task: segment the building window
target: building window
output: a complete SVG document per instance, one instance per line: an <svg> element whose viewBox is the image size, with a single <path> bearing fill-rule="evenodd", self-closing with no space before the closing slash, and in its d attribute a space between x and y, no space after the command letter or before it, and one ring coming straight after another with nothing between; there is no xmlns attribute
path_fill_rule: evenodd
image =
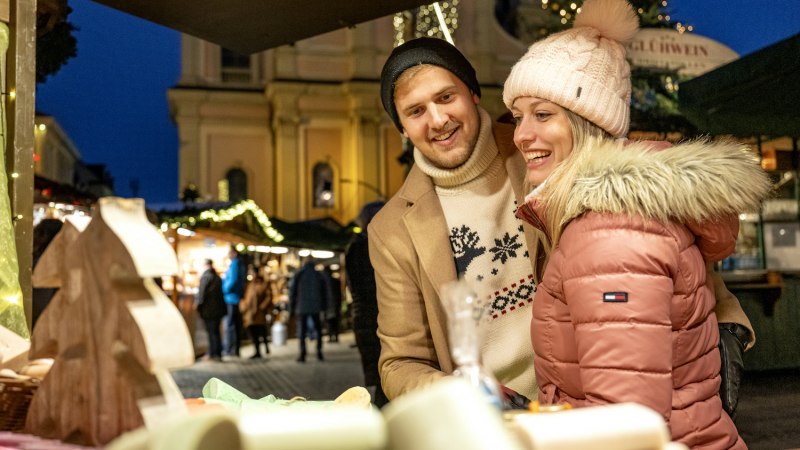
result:
<svg viewBox="0 0 800 450"><path fill-rule="evenodd" d="M251 80L251 59L250 55L242 54L226 48L221 48L221 77L223 82L234 83L249 83Z"/></svg>
<svg viewBox="0 0 800 450"><path fill-rule="evenodd" d="M312 173L313 187L313 206L316 208L330 208L334 207L335 201L334 188L333 184L334 178L334 171L330 164L326 162L322 162L314 165Z"/></svg>
<svg viewBox="0 0 800 450"><path fill-rule="evenodd" d="M248 198L247 181L247 176L242 169L235 168L228 171L226 177L228 188L228 200L232 202L238 202Z"/></svg>

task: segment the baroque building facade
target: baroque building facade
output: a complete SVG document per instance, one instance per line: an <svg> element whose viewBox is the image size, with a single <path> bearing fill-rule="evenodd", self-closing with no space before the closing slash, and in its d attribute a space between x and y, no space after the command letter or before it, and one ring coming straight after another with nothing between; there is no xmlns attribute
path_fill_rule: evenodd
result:
<svg viewBox="0 0 800 450"><path fill-rule="evenodd" d="M380 70L395 44L394 16L389 16L251 55L242 55L188 35L182 35L182 66L180 82L168 92L169 106L179 134L179 189L195 188L201 201L252 199L269 215L292 221L331 217L345 224L355 217L364 203L392 196L403 183L407 168L398 158L403 152L403 139L380 104ZM512 65L524 52L525 46L505 32L494 16L494 2L462 0L458 7L458 27L452 35L456 46L474 63L483 92L481 104L495 117L505 112L501 99L502 84Z"/></svg>

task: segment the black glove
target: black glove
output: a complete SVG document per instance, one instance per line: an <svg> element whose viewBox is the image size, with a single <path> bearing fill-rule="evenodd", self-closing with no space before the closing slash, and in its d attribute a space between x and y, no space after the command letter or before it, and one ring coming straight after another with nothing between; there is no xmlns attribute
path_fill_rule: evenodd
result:
<svg viewBox="0 0 800 450"><path fill-rule="evenodd" d="M500 392L503 404L503 410L527 410L530 403L530 399L503 385L499 385Z"/></svg>
<svg viewBox="0 0 800 450"><path fill-rule="evenodd" d="M721 358L721 368L720 372L721 378L720 394L722 401L722 406L732 419L735 419L739 390L744 367L743 356L745 346L750 337L750 332L746 327L735 323L719 323L720 338L719 347Z"/></svg>

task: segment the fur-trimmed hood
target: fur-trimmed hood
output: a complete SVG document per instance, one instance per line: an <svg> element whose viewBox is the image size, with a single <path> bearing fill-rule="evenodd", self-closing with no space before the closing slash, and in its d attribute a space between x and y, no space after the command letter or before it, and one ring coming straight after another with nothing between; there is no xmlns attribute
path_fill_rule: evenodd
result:
<svg viewBox="0 0 800 450"><path fill-rule="evenodd" d="M755 211L771 189L771 183L759 164L757 156L745 145L731 142L711 142L704 139L682 143L662 150L656 149L653 142L635 142L624 146L621 142L603 141L590 141L586 149L570 161L576 172L575 182L570 186L558 186L559 170L553 173L542 192L551 194L557 190L568 189L568 199L561 223L566 223L588 210L611 213L628 213L661 220L674 220L697 223L747 211Z"/></svg>

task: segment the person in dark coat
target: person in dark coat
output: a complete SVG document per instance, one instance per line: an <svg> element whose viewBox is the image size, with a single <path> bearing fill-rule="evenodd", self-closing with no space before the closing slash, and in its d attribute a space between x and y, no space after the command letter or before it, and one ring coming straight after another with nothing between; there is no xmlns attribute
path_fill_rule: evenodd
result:
<svg viewBox="0 0 800 450"><path fill-rule="evenodd" d="M195 298L195 306L198 313L203 320L206 328L209 340L209 344L208 359L217 360L221 360L222 352L222 341L220 328L222 318L226 316L227 310L222 291L222 281L213 266L213 261L209 259L205 261L206 270L201 277L197 294Z"/></svg>
<svg viewBox="0 0 800 450"><path fill-rule="evenodd" d="M33 236L32 267L35 269L40 258L53 239L60 231L63 225L62 220L51 218L41 220L33 230ZM40 288L34 287L32 290L32 326L35 326L41 314L48 305L58 289L59 288Z"/></svg>
<svg viewBox="0 0 800 450"><path fill-rule="evenodd" d="M338 342L339 338L341 315L342 300L340 279L334 276L330 268L326 268L323 273L328 284L328 288L330 292L330 300L325 315L327 327L328 342Z"/></svg>
<svg viewBox="0 0 800 450"><path fill-rule="evenodd" d="M324 358L322 352L321 313L325 311L330 303L330 291L327 281L322 274L315 269L313 260L307 260L291 279L289 289L289 312L296 317L300 350L297 362L305 362L306 354L306 338L309 332L309 320L317 331L316 337L317 343L317 357L321 362Z"/></svg>
<svg viewBox="0 0 800 450"><path fill-rule="evenodd" d="M378 368L378 364L381 348L380 340L377 335L377 321L378 311L375 276L369 257L367 227L372 218L385 203L380 201L366 204L355 221L362 231L354 235L347 247L345 255L345 268L347 276L347 282L353 301L351 306L354 335L361 358L366 387L373 393L373 402L376 406L381 407L388 403L388 399L382 389Z"/></svg>

